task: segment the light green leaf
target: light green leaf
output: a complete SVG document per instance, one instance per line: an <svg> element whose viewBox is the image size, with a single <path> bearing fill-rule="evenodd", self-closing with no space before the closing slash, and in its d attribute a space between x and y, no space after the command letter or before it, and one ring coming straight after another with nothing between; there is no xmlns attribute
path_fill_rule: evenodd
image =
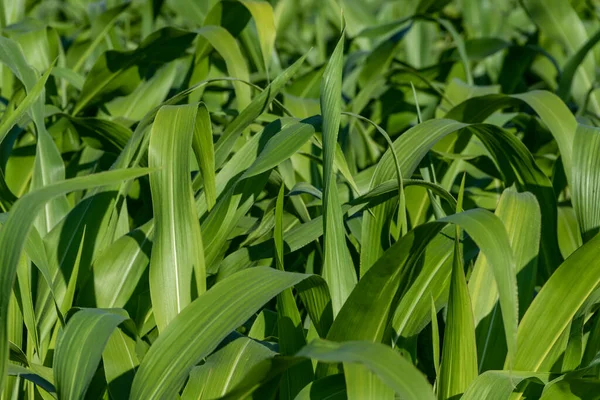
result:
<svg viewBox="0 0 600 400"><path fill-rule="evenodd" d="M463 393L470 384L477 376L477 349L475 339L475 329L470 298L464 273L462 254L459 238L459 229L457 228L456 233L448 303L446 326L444 333L441 364L437 384L437 393L440 400L450 399ZM462 199L459 199L458 212L462 206ZM463 185L464 190L464 178Z"/></svg>
<svg viewBox="0 0 600 400"><path fill-rule="evenodd" d="M342 400L347 400L346 386L343 374L335 374L337 375L332 375L313 381L308 385L296 396L295 400Z"/></svg>
<svg viewBox="0 0 600 400"><path fill-rule="evenodd" d="M125 333L120 329L115 329L107 342L102 355L104 370L109 392L112 398L125 400L129 398L129 395L136 368L139 364L139 360L136 351L136 340Z"/></svg>
<svg viewBox="0 0 600 400"><path fill-rule="evenodd" d="M192 144L198 165L202 174L204 186L204 191L206 198L208 210L215 206L217 196L215 170L215 157L211 122L209 113L205 105L201 103L198 108L197 118L194 130L194 134Z"/></svg>
<svg viewBox="0 0 600 400"><path fill-rule="evenodd" d="M196 63L205 55L207 46L206 41L224 58L227 66L227 70L230 76L246 81L250 80L246 61L241 52L237 43L232 35L223 27L212 25L208 25L196 31L205 41L198 41L197 46ZM237 107L240 111L246 108L250 103L250 88L246 85L234 80L233 85L235 90L236 96Z"/></svg>
<svg viewBox="0 0 600 400"><path fill-rule="evenodd" d="M38 101L39 97L43 94L45 85L52 69L48 69L41 78L39 78L33 87L28 92L25 98L20 103L15 110L11 112L8 116L4 115L0 124L0 143L4 140L7 134L26 112L28 112L31 106Z"/></svg>
<svg viewBox="0 0 600 400"><path fill-rule="evenodd" d="M321 94L320 101L323 118L323 174L324 188L323 192L324 254L323 277L327 282L331 292L332 304L334 316L336 316L355 285L357 280L351 256L345 242L345 230L341 210L341 206L335 181L334 158L341 116L341 92L343 60L344 36L343 31L341 37L326 67L321 84Z"/></svg>
<svg viewBox="0 0 600 400"><path fill-rule="evenodd" d="M539 206L534 196L530 193L518 193L513 189L508 189L503 192L496 210L496 214L505 225L511 245L515 255L516 274L518 278L519 310L520 315L524 314L533 298L535 284L541 225ZM491 270L486 256L480 255L476 261L469 283L477 334L479 362L479 371L502 368L505 360L506 340L502 331L502 324L499 320L500 314L497 309L498 294L497 286L494 282L494 274Z"/></svg>
<svg viewBox="0 0 600 400"><path fill-rule="evenodd" d="M0 247L13 249L10 251L0 252L0 264L5 266L0 270L0 309L7 309L20 256L25 244L26 238L36 216L45 204L51 199L71 191L81 190L98 186L114 184L121 181L135 178L150 172L146 169L127 169L95 174L84 177L76 178L46 186L29 193L17 201L12 208L8 219L0 232ZM2 314L0 324L0 390L3 385L8 357L8 341L6 327L6 314Z"/></svg>
<svg viewBox="0 0 600 400"><path fill-rule="evenodd" d="M127 316L120 312L100 309L81 309L71 318L64 329L59 335L57 340L53 366L58 398L83 399L100 361L105 346L113 332L121 322L126 320Z"/></svg>
<svg viewBox="0 0 600 400"><path fill-rule="evenodd" d="M243 131L246 128L268 107L289 80L297 73L305 61L306 55L304 55L293 64L280 74L258 95L254 97L249 105L228 125L215 145L215 164L217 168L220 168L228 157L236 141Z"/></svg>
<svg viewBox="0 0 600 400"><path fill-rule="evenodd" d="M276 33L275 20L272 5L265 1L245 0L239 0L248 10L251 14L254 20L258 34L265 69L268 70L268 66L271 59L274 48Z"/></svg>
<svg viewBox="0 0 600 400"><path fill-rule="evenodd" d="M198 104L177 106L164 106L160 109L152 126L149 148L149 166L160 170L150 175L150 182L155 220L155 228L153 249L150 261L150 290L155 318L160 331L164 330L171 321L192 301L192 275L195 274L198 293L202 294L206 290L204 257L202 239L194 202L190 176L189 156L192 146L192 140L197 119Z"/></svg>
<svg viewBox="0 0 600 400"><path fill-rule="evenodd" d="M41 376L30 369L13 364L8 364L8 376L18 376L28 380L32 382L49 393L56 393L56 389L52 383L45 379L45 377Z"/></svg>
<svg viewBox="0 0 600 400"><path fill-rule="evenodd" d="M542 364L554 346L565 331L578 310L600 282L600 264L598 254L598 247L600 243L600 236L595 236L571 255L554 273L542 288L525 314L519 326L518 337L518 348L514 363L514 369L523 371L544 372Z"/></svg>
<svg viewBox="0 0 600 400"><path fill-rule="evenodd" d="M153 344L144 358L134 379L131 396L132 400L140 399L149 400L175 396L191 370L200 360L210 354L226 336L249 318L265 303L283 290L305 279L307 275L282 272L270 268L258 267L239 272L218 283L188 306L174 319Z"/></svg>
<svg viewBox="0 0 600 400"><path fill-rule="evenodd" d="M306 341L300 313L298 309L291 289L284 289L277 297L277 302L279 350L280 354L289 356L294 354L306 345ZM314 374L312 366L310 362L304 362L284 372L280 393L281 399L294 399L301 389L314 379ZM275 263L279 270L284 271L283 254L283 229L284 185L281 185L279 193L276 202L274 235L276 251Z"/></svg>
<svg viewBox="0 0 600 400"><path fill-rule="evenodd" d="M44 121L44 114L45 92L44 87L37 88L35 84L39 82L36 71L28 64L22 51L17 43L4 37L0 37L0 61L8 66L13 73L24 85L28 94L33 93L37 90L42 90L37 99L27 110L36 127L37 139L36 155L30 189L36 189L55 182L63 180L65 176L63 161L57 148L46 128ZM36 226L42 234L49 232L66 213L69 208L66 198L61 195L45 204L43 212L36 222Z"/></svg>
<svg viewBox="0 0 600 400"><path fill-rule="evenodd" d="M154 224L149 222L121 237L99 254L93 265L94 275L94 293L97 307L104 308L117 308L124 307L134 292L137 285L149 263L152 244L151 238L154 232Z"/></svg>
<svg viewBox="0 0 600 400"><path fill-rule="evenodd" d="M214 399L224 395L232 388L239 383L248 370L263 360L272 357L276 354L263 345L252 339L242 336L233 340L207 358L205 363L192 369L190 376L182 395L182 400L191 400Z"/></svg>
<svg viewBox="0 0 600 400"><path fill-rule="evenodd" d="M589 39L584 25L570 3L559 0L544 1L538 0L524 0L523 5L531 18L542 31L546 35L560 44L566 51L568 56L575 54L585 43ZM583 104L587 92L591 87L595 80L595 73L593 56L589 54L580 65L576 74L574 85L572 92L579 104ZM597 93L590 94L590 106L593 112L600 113L600 99Z"/></svg>
<svg viewBox="0 0 600 400"><path fill-rule="evenodd" d="M132 93L139 81L139 76L135 67L144 67L151 59L154 63L161 64L171 61L182 55L194 39L196 34L172 28L164 28L153 33L143 41L136 50L123 53L112 51L104 53L96 62L87 76L81 92L72 114L74 116L87 107L103 101L107 97L116 93L125 94Z"/></svg>
<svg viewBox="0 0 600 400"><path fill-rule="evenodd" d="M573 147L573 166L571 184L573 207L575 211L584 243L595 235L600 227L600 159L597 154L600 154L600 129L589 126L579 125L576 132Z"/></svg>
<svg viewBox="0 0 600 400"><path fill-rule="evenodd" d="M128 8L129 4L125 3L107 10L101 14L98 18L93 21L91 30L93 34L92 42L86 46L85 50L75 63L72 69L76 74L79 71L98 45L102 42L109 31L114 25L121 14Z"/></svg>
<svg viewBox="0 0 600 400"><path fill-rule="evenodd" d="M524 372L516 371L495 371L491 370L485 372L476 378L471 384L463 396L462 400L477 400L481 399L498 400L508 400L515 389L521 382L528 380L532 380L545 383L549 380L550 375L543 373Z"/></svg>
<svg viewBox="0 0 600 400"><path fill-rule="evenodd" d="M432 388L423 375L410 362L388 347L382 344L357 341L352 342L338 343L322 340L315 340L298 352L297 357L308 357L322 362L358 364L363 365L371 371L384 383L391 388L403 399L413 399L417 400L434 399Z"/></svg>

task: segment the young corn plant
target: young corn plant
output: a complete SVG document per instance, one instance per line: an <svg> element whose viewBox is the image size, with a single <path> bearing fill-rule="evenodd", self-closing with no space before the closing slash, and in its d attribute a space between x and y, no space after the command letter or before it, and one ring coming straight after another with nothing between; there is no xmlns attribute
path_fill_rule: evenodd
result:
<svg viewBox="0 0 600 400"><path fill-rule="evenodd" d="M599 399L600 391L600 101L596 71L600 61L600 20L594 2L558 0L415 0L409 1L221 0L0 0L0 399L135 399L339 399L364 400Z"/></svg>

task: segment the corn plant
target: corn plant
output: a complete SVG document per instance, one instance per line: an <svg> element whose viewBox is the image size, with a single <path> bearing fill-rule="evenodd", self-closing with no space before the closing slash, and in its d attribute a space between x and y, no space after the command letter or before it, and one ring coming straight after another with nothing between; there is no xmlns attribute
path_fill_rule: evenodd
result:
<svg viewBox="0 0 600 400"><path fill-rule="evenodd" d="M600 21L596 2L571 0L412 0L408 1L308 0L0 0L0 395L2 399L291 399L398 399L600 399L600 96L596 76L600 54Z"/></svg>

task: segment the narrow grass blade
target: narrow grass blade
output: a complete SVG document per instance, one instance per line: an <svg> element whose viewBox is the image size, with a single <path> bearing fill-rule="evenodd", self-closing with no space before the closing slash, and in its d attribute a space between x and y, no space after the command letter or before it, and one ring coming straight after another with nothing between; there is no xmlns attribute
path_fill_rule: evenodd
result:
<svg viewBox="0 0 600 400"><path fill-rule="evenodd" d="M343 33L326 67L321 85L321 94L320 101L323 118L323 164L324 195L323 199L324 231L324 262L322 275L330 287L334 317L338 313L357 281L355 270L345 240L345 232L336 183L334 167L334 158L340 122L341 104L342 100L341 96L344 38Z"/></svg>
<svg viewBox="0 0 600 400"><path fill-rule="evenodd" d="M215 158L212 129L210 117L208 110L205 105L201 103L198 108L197 120L194 129L194 134L192 144L200 170L202 174L208 210L215 206L217 196L215 170Z"/></svg>
<svg viewBox="0 0 600 400"><path fill-rule="evenodd" d="M86 46L86 49L75 63L72 69L77 73L84 65L88 58L99 44L104 40L106 35L116 22L119 16L128 8L129 4L126 3L109 9L103 13L93 22L92 31L94 33L92 43Z"/></svg>
<svg viewBox="0 0 600 400"><path fill-rule="evenodd" d="M268 2L262 1L249 1L239 0L248 10L251 14L254 20L258 34L263 61L265 70L268 71L269 63L271 59L274 48L276 33L275 20L272 6Z"/></svg>
<svg viewBox="0 0 600 400"><path fill-rule="evenodd" d="M477 376L477 349L475 339L475 329L470 298L464 274L462 255L457 228L455 240L454 254L448 304L447 319L444 335L440 373L437 386L438 399L443 400L462 394Z"/></svg>
<svg viewBox="0 0 600 400"><path fill-rule="evenodd" d="M30 369L13 364L8 364L8 376L18 376L23 378L35 384L47 392L51 394L56 393L56 389L52 383L47 380Z"/></svg>
<svg viewBox="0 0 600 400"><path fill-rule="evenodd" d="M105 52L96 62L88 74L77 102L71 115L75 116L89 106L105 101L108 96L112 96L116 93L131 93L139 81L139 77L135 67L145 67L151 60L156 64L163 64L183 55L185 51L196 37L195 33L185 31L169 27L154 32L141 43L136 50L121 53L114 51Z"/></svg>
<svg viewBox="0 0 600 400"><path fill-rule="evenodd" d="M584 45L579 48L576 53L572 55L564 66L556 93L563 101L567 102L570 95L574 77L582 63L586 60L588 54L600 40L600 31L597 31L594 35L587 40Z"/></svg>

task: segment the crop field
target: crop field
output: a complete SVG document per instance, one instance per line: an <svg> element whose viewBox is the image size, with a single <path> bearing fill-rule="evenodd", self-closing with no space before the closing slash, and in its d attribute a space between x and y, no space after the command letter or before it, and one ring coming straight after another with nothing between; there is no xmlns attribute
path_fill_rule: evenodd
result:
<svg viewBox="0 0 600 400"><path fill-rule="evenodd" d="M0 400L208 400L212 399L299 400L587 400L600 399L600 21L600 2L589 0L0 0Z"/></svg>

